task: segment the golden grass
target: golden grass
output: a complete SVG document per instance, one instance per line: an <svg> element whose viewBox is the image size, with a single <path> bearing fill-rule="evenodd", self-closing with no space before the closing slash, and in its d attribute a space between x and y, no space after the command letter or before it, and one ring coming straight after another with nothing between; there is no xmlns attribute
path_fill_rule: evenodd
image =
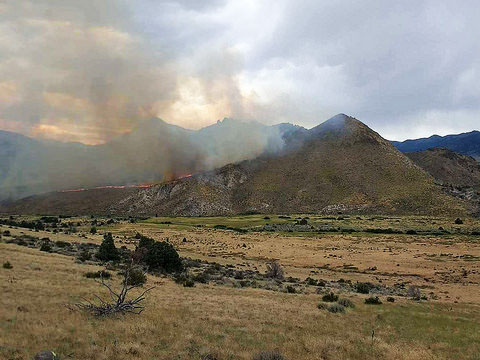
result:
<svg viewBox="0 0 480 360"><path fill-rule="evenodd" d="M479 219L465 218L464 224L456 225L453 218L407 216L403 217L361 216L360 220L353 216L345 216L344 221L336 218L310 215L309 222L320 221L333 227L380 228L427 230L435 230L442 226L449 234L435 235L377 234L360 232L351 234L331 233L298 234L270 232L250 232L244 235L233 231L216 230L212 228L215 224L237 227L260 224L267 221L282 223L305 215L292 215L292 219L287 220L271 214L269 220L265 220L263 215L205 218L154 218L144 223L132 224L125 222L102 227L99 232L110 231L114 234L117 246L125 245L131 248L135 246L124 242L124 237L131 237L137 232L161 240L168 239L179 251L181 255L231 265L239 269L265 270L265 262L275 258L284 266L287 275L304 279L309 276L318 279L335 280L367 281L389 285L402 282L423 287L422 291L426 296L431 292L442 302L457 302L480 303L480 236L464 235L473 231L480 231ZM16 235L23 233L41 237L48 237L52 240L101 243L102 234L89 235L90 224L78 227L80 233L69 235L42 231L35 232L19 228L14 230L0 225L0 232L7 229ZM90 223L90 218L74 218L67 221ZM168 220L173 224L159 224ZM367 270L376 266L376 271ZM457 228L464 233L457 233ZM202 224L206 227L195 227Z"/></svg>
<svg viewBox="0 0 480 360"><path fill-rule="evenodd" d="M341 316L316 309L319 295L289 294L256 289L238 289L221 286L198 285L194 288L184 288L167 279L149 276L148 284L158 286L148 295L145 312L138 316L131 315L114 319L96 319L79 312L73 312L64 305L80 301L81 296L91 298L93 293L102 293L102 289L93 281L82 276L85 272L101 269L95 266L76 264L72 258L13 245L0 243L0 262L10 260L14 269L0 269L0 359L31 359L35 353L43 349L55 350L64 359L200 359L209 352L219 359L250 359L258 351L278 349L290 359L447 359L451 358L472 359L479 350L480 316L478 307L471 305L415 304L403 302L375 307L363 305L360 298L351 297L358 307ZM113 282L120 280L116 274ZM375 333L372 341L372 329Z"/></svg>

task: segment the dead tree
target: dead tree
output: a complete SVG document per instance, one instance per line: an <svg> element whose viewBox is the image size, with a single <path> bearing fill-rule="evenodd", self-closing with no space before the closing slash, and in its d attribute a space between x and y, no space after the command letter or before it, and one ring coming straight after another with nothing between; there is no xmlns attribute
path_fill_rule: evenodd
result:
<svg viewBox="0 0 480 360"><path fill-rule="evenodd" d="M103 275L100 282L96 280L96 282L108 289L112 302L106 301L99 296L94 294L94 297L99 301L98 305L84 298L82 299L86 301L86 303L75 304L77 308L87 311L98 317L104 317L120 313L121 314L130 313L139 314L144 310L144 306L140 303L145 299L145 295L155 287L148 288L135 298L127 301L127 296L130 290L141 286L137 284L133 285L129 285L129 278L130 274L133 269L133 265L128 265L123 273L124 277L122 283L122 287L120 292L114 291L110 285L104 281Z"/></svg>

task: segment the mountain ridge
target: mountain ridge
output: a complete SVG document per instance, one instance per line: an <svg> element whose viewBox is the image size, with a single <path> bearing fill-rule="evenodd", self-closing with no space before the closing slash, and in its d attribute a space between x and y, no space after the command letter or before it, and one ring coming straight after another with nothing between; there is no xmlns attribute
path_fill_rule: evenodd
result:
<svg viewBox="0 0 480 360"><path fill-rule="evenodd" d="M292 131L286 141L286 150L275 153L265 152L255 158L227 165L208 171L200 172L191 176L141 189L132 190L110 202L101 202L101 206L87 203L85 199L91 195L81 193L55 193L32 197L21 200L4 209L10 212L27 212L47 213L56 212L78 214L78 212L135 215L202 216L241 214L249 212L270 213L326 213L351 212L401 214L465 214L465 208L461 201L445 194L434 182L433 178L396 149L392 144L358 120L342 114L335 117L309 130ZM102 191L96 191L96 196L101 196Z"/></svg>
<svg viewBox="0 0 480 360"><path fill-rule="evenodd" d="M480 162L480 131L474 130L474 131L458 134L448 135L444 136L434 135L424 138L406 140L401 142L397 141L392 141L395 147L401 151L406 153L423 151L432 148L437 148L439 147L448 149L461 154L471 156Z"/></svg>

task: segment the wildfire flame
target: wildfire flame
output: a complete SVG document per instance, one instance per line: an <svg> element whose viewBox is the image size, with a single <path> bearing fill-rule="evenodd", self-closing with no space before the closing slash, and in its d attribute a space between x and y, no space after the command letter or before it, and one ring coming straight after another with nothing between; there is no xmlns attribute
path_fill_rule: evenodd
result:
<svg viewBox="0 0 480 360"><path fill-rule="evenodd" d="M76 192L92 190L105 189L115 189L136 188L149 188L155 185L156 184L137 184L133 185L112 185L100 186L92 188L80 188L74 189L62 190L59 192Z"/></svg>
<svg viewBox="0 0 480 360"><path fill-rule="evenodd" d="M134 188L138 188L142 189L149 188L161 183L146 183L144 184L122 185L109 185L101 186L90 188L82 188L62 190L60 192L64 193L73 192L79 192L91 190L108 189L119 189ZM186 178L192 177L194 175L192 174L184 174L186 175L181 175L176 177L176 178L171 179L164 182L162 183L169 182L174 181Z"/></svg>

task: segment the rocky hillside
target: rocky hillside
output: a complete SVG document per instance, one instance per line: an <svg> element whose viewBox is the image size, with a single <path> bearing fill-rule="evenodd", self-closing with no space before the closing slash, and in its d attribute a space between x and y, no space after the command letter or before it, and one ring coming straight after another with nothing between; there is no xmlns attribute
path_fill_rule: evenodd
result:
<svg viewBox="0 0 480 360"><path fill-rule="evenodd" d="M274 153L265 153L255 159L228 165L212 171L198 173L193 176L130 192L110 203L94 201L86 208L83 192L66 197L58 193L24 199L4 208L8 212L63 213L101 213L144 215L169 215L198 216L235 214L251 212L270 213L315 212L354 212L400 214L463 214L465 204L445 194L429 175L401 153L390 143L356 119L341 114L310 130L292 128L285 137L285 147ZM52 196L56 198L55 207L47 199ZM101 199L101 193L97 192L96 197ZM75 202L80 202L82 206L76 207Z"/></svg>
<svg viewBox="0 0 480 360"><path fill-rule="evenodd" d="M440 183L446 185L474 187L480 186L480 163L470 156L462 155L445 148L434 148L425 151L409 153L406 154L410 159L429 173Z"/></svg>
<svg viewBox="0 0 480 360"><path fill-rule="evenodd" d="M469 212L475 215L480 215L480 164L472 157L456 153L448 149L442 148L434 148L425 151L406 154L410 159L425 170L435 178L436 182L443 186L445 192L467 203Z"/></svg>

